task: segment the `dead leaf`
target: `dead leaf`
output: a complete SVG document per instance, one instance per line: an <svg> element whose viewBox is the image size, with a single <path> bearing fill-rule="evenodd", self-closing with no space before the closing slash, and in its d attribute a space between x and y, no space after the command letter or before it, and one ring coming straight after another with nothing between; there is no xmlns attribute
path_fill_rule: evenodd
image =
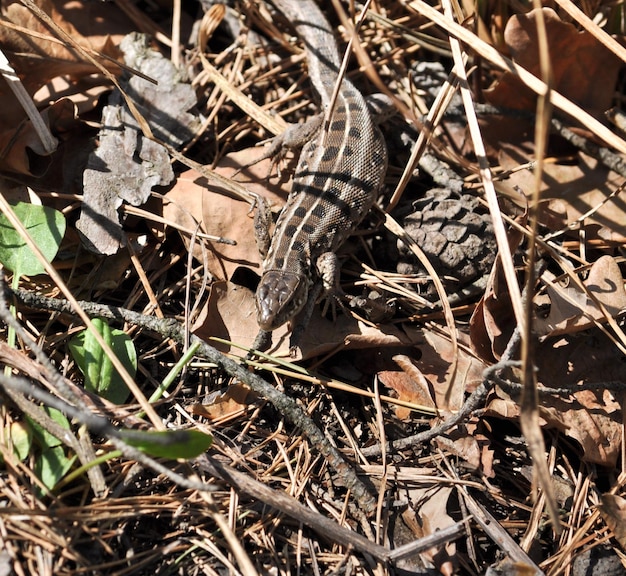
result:
<svg viewBox="0 0 626 576"><path fill-rule="evenodd" d="M447 504L453 489L447 486L443 486L435 489L413 488L408 490L409 497L414 504L412 508L408 508L401 516L416 538L421 538L432 534L437 531L455 524L454 520L447 514ZM421 553L422 558L432 563L441 574L451 575L455 573L456 559L455 561L456 547L455 542L450 542L441 547L433 548Z"/></svg>
<svg viewBox="0 0 626 576"><path fill-rule="evenodd" d="M395 326L385 326L379 329L341 314L334 323L318 314L314 314L301 339L299 353L293 360L313 357L339 350L354 349L373 349L391 346L415 345L415 341ZM194 334L206 340L213 336L225 339L244 346L251 346L258 332L254 295L252 290L230 282L216 282L212 285L209 300L202 310L192 329ZM289 348L290 324L285 324L272 333L273 343L268 352L279 357L290 357ZM215 343L216 347L223 351L228 351L230 347Z"/></svg>
<svg viewBox="0 0 626 576"><path fill-rule="evenodd" d="M476 440L472 436L468 434L464 427L450 431L446 436L438 436L435 440L438 447L456 458L460 458L474 471L479 471L481 462L481 449Z"/></svg>
<svg viewBox="0 0 626 576"><path fill-rule="evenodd" d="M538 335L545 336L554 336L576 332L587 329L594 325L593 319L600 322L604 321L604 316L594 301L581 289L576 284L572 283L564 287L553 284L546 285L550 301L550 312L546 318L536 318L534 327ZM606 309L609 314L614 317L626 310L626 292L621 271L617 263L611 256L606 255L600 257L591 267L588 277L583 283L587 289Z"/></svg>
<svg viewBox="0 0 626 576"><path fill-rule="evenodd" d="M435 404L440 411L454 412L460 409L464 401L466 393L471 393L482 380L483 372L487 365L469 351L470 343L466 334L460 333L457 336L459 347L456 353L450 339L440 332L424 327L423 335L428 345L421 348L421 357L419 363L422 371L432 384L435 392ZM454 381L452 370L455 365Z"/></svg>
<svg viewBox="0 0 626 576"><path fill-rule="evenodd" d="M102 114L102 127L99 134L99 147L90 157L83 175L83 209L75 228L81 232L85 245L92 251L102 254L114 254L126 242L117 210L123 201L138 206L146 202L155 186L165 186L175 178L167 149L163 145L145 137L136 120L119 92L114 92ZM147 37L139 34L130 34L123 39L122 44L126 64L157 81L157 85L134 74L119 85L132 96L137 107L155 135L160 141L177 148L192 137L196 129L200 127L200 119L191 111L196 103L195 92L189 84L183 83L176 67L161 54L149 48Z"/></svg>
<svg viewBox="0 0 626 576"><path fill-rule="evenodd" d="M207 397L202 404L193 404L185 407L191 413L208 418L214 424L218 421L222 423L238 415L256 401L257 395L251 391L249 387L241 383L231 384L226 390L216 392Z"/></svg>
<svg viewBox="0 0 626 576"><path fill-rule="evenodd" d="M601 503L597 506L600 513L610 530L612 530L616 539L619 543L623 551L626 552L626 499L620 496L608 493L601 495Z"/></svg>
<svg viewBox="0 0 626 576"><path fill-rule="evenodd" d="M55 2L55 7L62 22L70 22L80 36L86 39L92 48L108 55L119 54L118 50L114 47L119 45L123 37L133 31L137 31L137 26L133 23L127 14L115 3L85 2L81 0L65 0L61 2Z"/></svg>
<svg viewBox="0 0 626 576"><path fill-rule="evenodd" d="M0 170L10 173L40 177L45 174L55 159L55 155L47 153L42 144L38 134L28 118L20 122L12 122L4 126L11 127L5 130L0 130ZM41 117L53 135L63 131L75 118L75 107L69 99L60 99L41 112Z"/></svg>
<svg viewBox="0 0 626 576"><path fill-rule="evenodd" d="M50 30L26 7L17 1L2 5L2 15L5 20L43 37L18 32L6 26L0 27L0 43L11 64L16 71L29 95L33 96L55 78L63 76L74 81L98 72L94 65L81 59L73 49L67 48L62 44L44 39L52 34ZM54 160L43 149L22 106L6 83L0 84L0 127L0 170L40 177ZM74 120L74 106L69 100L65 100L57 93L52 97L40 94L39 107L44 110L44 119L55 136L63 127L58 124L68 117ZM92 44L77 31L72 24L64 20L51 0L40 0L36 5L52 18L57 25L83 46L99 50L114 58L119 54L110 41L96 45ZM107 66L117 72L118 67L100 59Z"/></svg>
<svg viewBox="0 0 626 576"><path fill-rule="evenodd" d="M378 374L383 384L393 389L399 398L416 404L436 407L441 413L457 411L462 405L466 392L471 392L482 379L482 373L487 365L462 346L458 350L454 359L454 348L447 337L425 326L422 330L422 337L426 340L419 343L420 358L416 360L401 356L393 357L403 371L384 370ZM409 417L411 412L401 408L396 408L396 416L401 419ZM464 334L458 334L459 343L469 346L469 342ZM456 361L455 380L451 381L453 367Z"/></svg>
<svg viewBox="0 0 626 576"><path fill-rule="evenodd" d="M509 294L500 263L498 261L483 296L477 305L470 319L470 339L472 348L485 362L492 362L498 360L506 348L511 335L516 325Z"/></svg>
<svg viewBox="0 0 626 576"><path fill-rule="evenodd" d="M378 373L378 377L383 384L394 391L396 396L400 400L407 401L412 403L434 409L435 407L429 383L418 368L412 363L411 359L405 356L397 355L392 358L402 369L402 371L385 370ZM412 415L413 411L409 408L401 406L394 406L395 416L401 420L406 420Z"/></svg>
<svg viewBox="0 0 626 576"><path fill-rule="evenodd" d="M547 162L543 168L541 191L542 198L551 201L544 204L540 217L542 223L552 231L556 231L580 220L582 216L593 212L582 221L587 239L601 238L607 241L620 242L626 237L626 206L619 195L609 198L623 183L623 179L594 159L581 152L576 154L576 162ZM509 140L496 139L491 141L499 148L498 160L503 169L511 170L532 160L532 143L529 139ZM517 170L506 180L499 183L499 191L512 193L518 189L529 195L533 193L535 175L529 170ZM562 222L555 222L551 217L555 211L561 216Z"/></svg>
<svg viewBox="0 0 626 576"><path fill-rule="evenodd" d="M602 382L619 381L626 379L626 369L621 352L603 335L597 332L587 338L573 337L538 344L535 359L538 383L544 386L571 389L571 395L562 397L544 395L540 397L539 415L541 426L554 427L563 431L565 435L576 440L582 448L584 461L610 467L615 465L620 455L622 434L621 406L610 391L603 388ZM519 407L516 401L501 389L496 388L495 394L490 397L488 407L489 413L510 419L519 417ZM599 386L597 390L576 390L580 384L595 384Z"/></svg>
<svg viewBox="0 0 626 576"><path fill-rule="evenodd" d="M259 329L256 319L256 312L253 292L249 289L236 284L224 281L216 281L212 283L208 301L201 311L192 328L193 334L207 341L210 337L216 337L227 340L246 347L251 347ZM274 332L274 341L281 341L286 338L287 330L285 325ZM231 347L215 341L214 345L221 351L228 351Z"/></svg>
<svg viewBox="0 0 626 576"><path fill-rule="evenodd" d="M210 273L217 279L230 280L235 270L241 266L247 266L260 275L261 257L256 243L253 225L253 212L248 204L232 197L229 192L207 182L202 176L193 170L181 174L172 190L165 195L164 217L193 232L200 223L200 231L210 235L236 241L235 245L212 243L208 246L205 259L199 247L194 247L194 256L206 265ZM288 182L280 180L277 184L273 179L267 180L270 168L270 161L263 161L246 169L237 176L249 192L263 196L276 210L281 208L288 194ZM227 178L233 178L235 172L243 166L264 154L263 148L254 148L229 155L214 170L219 174ZM185 240L189 241L189 235L184 235Z"/></svg>
<svg viewBox="0 0 626 576"><path fill-rule="evenodd" d="M572 24L561 21L555 11L549 8L542 8L546 26L555 89L590 113L599 117L611 104L612 95L621 63L619 59L590 33L586 31L579 32ZM536 9L526 14L513 15L507 23L504 34L505 41L514 60L536 76L540 76L539 47L537 36ZM512 73L505 73L493 88L484 92L490 103L504 108L525 109L534 110L537 95L528 88Z"/></svg>

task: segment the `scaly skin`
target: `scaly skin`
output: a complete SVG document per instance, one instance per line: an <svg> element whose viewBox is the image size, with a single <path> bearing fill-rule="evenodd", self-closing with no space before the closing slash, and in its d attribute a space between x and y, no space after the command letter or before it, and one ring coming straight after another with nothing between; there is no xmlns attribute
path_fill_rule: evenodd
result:
<svg viewBox="0 0 626 576"><path fill-rule="evenodd" d="M328 271L319 269L321 261L326 261L329 253L333 255L369 211L382 185L387 165L387 153L383 137L372 119L365 99L349 80L343 78L335 104L326 123L328 130L321 128L303 146L288 200L278 219L269 250L263 264L263 273L256 295L258 323L262 330L272 331L296 316L306 304L312 286L328 275ZM324 114L328 114L340 64L339 52L330 26L313 0L273 0L274 4L292 23L305 45L310 78L321 99Z"/></svg>

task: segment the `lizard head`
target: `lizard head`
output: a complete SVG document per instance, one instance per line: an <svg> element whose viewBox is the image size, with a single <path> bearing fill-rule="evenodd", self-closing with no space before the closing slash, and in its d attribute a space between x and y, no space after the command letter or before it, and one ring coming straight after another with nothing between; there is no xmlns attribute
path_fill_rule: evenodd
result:
<svg viewBox="0 0 626 576"><path fill-rule="evenodd" d="M272 331L291 319L300 312L306 302L308 294L308 284L303 275L291 272L269 270L263 274L256 292L256 303L258 324L263 330Z"/></svg>

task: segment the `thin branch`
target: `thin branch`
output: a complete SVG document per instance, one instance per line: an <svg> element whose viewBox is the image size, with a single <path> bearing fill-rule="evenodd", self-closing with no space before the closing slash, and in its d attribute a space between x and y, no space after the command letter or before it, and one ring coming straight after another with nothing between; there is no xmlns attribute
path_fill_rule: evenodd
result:
<svg viewBox="0 0 626 576"><path fill-rule="evenodd" d="M192 336L190 343L199 342L197 355L211 361L231 376L245 383L254 391L269 402L305 435L327 460L329 464L336 474L337 481L351 491L364 513L369 514L376 510L376 500L362 481L337 450L295 401L274 388L271 384L220 352L196 336ZM165 338L170 338L181 344L185 341L184 326L173 319L161 319L140 314L120 307L103 305L83 301L78 303L82 310L89 316L125 322L156 332ZM23 290L18 290L13 293L24 305L35 308L75 315L74 309L67 300L48 298Z"/></svg>

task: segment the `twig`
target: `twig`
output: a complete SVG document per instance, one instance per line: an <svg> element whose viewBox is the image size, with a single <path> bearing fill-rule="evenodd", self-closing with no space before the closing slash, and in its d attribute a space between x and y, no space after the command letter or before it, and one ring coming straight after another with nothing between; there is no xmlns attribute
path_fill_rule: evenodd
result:
<svg viewBox="0 0 626 576"><path fill-rule="evenodd" d="M379 545L359 534L342 526L305 506L287 494L273 489L241 472L230 467L206 455L196 460L200 468L220 478L235 488L302 522L332 542L336 542L368 554L379 561L389 561L394 554L387 548Z"/></svg>
<svg viewBox="0 0 626 576"><path fill-rule="evenodd" d="M53 407L87 426L91 431L107 437L113 446L117 448L125 456L166 477L179 486L185 488L199 491L203 494L209 505L208 512L216 522L224 534L244 574L252 576L257 574L249 558L232 532L227 521L217 510L211 497L210 492L216 489L214 485L199 481L192 480L177 473L125 442L119 430L114 427L106 418L92 413L82 408L72 406L61 399L39 389L21 377L10 377L0 374L0 386L16 403L21 408L27 408L20 399L27 395L33 397L47 405Z"/></svg>
<svg viewBox="0 0 626 576"><path fill-rule="evenodd" d="M368 515L376 510L376 501L363 482L346 462L338 451L294 400L281 393L259 376L250 372L235 361L230 359L196 336L191 336L190 345L197 341L200 345L197 355L203 357L216 365L230 375L247 384L254 391L267 400L302 432L327 460L344 487L351 491L358 503L361 510ZM166 338L170 338L180 343L184 342L185 335L183 326L174 319L161 319L140 314L120 307L103 305L83 301L79 303L83 311L90 316L126 322L155 332ZM19 301L30 307L60 312L75 315L74 309L67 300L48 298L23 290L18 290L14 292Z"/></svg>
<svg viewBox="0 0 626 576"><path fill-rule="evenodd" d="M385 452L404 449L427 442L448 431L481 407L495 382L495 375L503 369L520 364L509 360L519 341L519 332L516 328L499 363L484 369L483 380L466 400L460 410L455 414L440 424L426 431L402 439L386 442ZM382 453L382 445L375 445L361 450L365 457L375 457Z"/></svg>
<svg viewBox="0 0 626 576"><path fill-rule="evenodd" d="M532 576L545 576L543 571L537 566L525 552L494 517L479 503L474 499L464 487L459 487L459 491L464 497L465 504L474 518L485 532L507 555L512 560L519 563L523 566L533 570Z"/></svg>
<svg viewBox="0 0 626 576"><path fill-rule="evenodd" d="M398 440L393 440L386 443L385 448L386 452L398 451L427 442L446 432L461 422L482 405L492 385L490 381L484 380L467 399L459 411L455 414L440 424L426 431ZM382 452L382 445L375 445L368 448L362 449L363 455L369 458L379 456Z"/></svg>
<svg viewBox="0 0 626 576"><path fill-rule="evenodd" d="M601 146L577 134L565 126L561 120L553 117L551 120L551 125L560 135L574 146L586 154L596 159L608 168L621 176L626 177L626 163L623 158L606 147Z"/></svg>

